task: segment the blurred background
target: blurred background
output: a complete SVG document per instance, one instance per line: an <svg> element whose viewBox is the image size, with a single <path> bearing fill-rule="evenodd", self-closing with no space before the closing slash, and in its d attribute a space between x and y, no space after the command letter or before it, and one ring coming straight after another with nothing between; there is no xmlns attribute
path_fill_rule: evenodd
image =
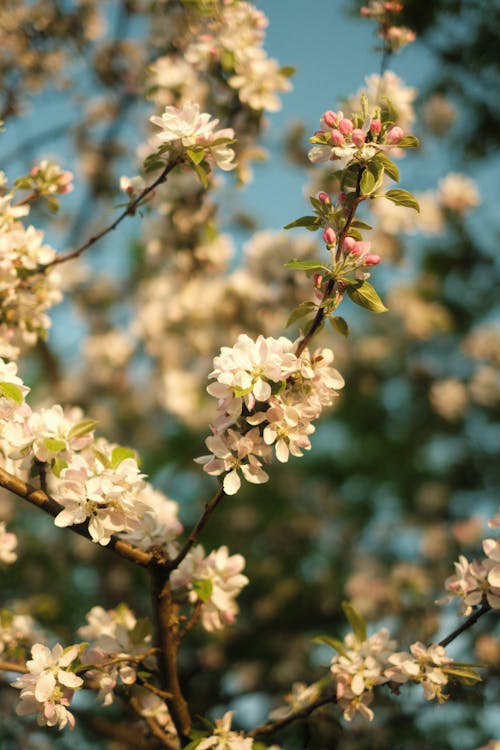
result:
<svg viewBox="0 0 500 750"><path fill-rule="evenodd" d="M272 467L270 483L244 489L223 503L201 539L206 549L223 544L245 556L250 584L240 596L241 612L236 625L213 637L195 630L182 653L182 678L196 715L235 709L238 726L249 729L282 702L293 681L314 681L331 657L328 649L310 643L318 633L340 636L347 630L340 603L348 598L374 629L385 624L402 643L437 641L457 625L456 605L436 606L459 553L479 557L487 522L499 506L500 319L498 305L499 176L500 2L473 0L407 1L398 22L416 31L417 40L387 61L382 84L408 129L421 138L421 148L399 160L402 187L415 193L421 202L420 216L379 200L365 216L375 227L369 238L383 262L371 276L390 312L374 316L345 300L340 311L351 327L347 340L330 329L321 333L321 345L332 347L346 384L334 409L317 425L311 452L299 460ZM184 175L175 176L136 217L129 219L75 263L61 265L66 299L52 311L50 335L20 357L21 373L33 390L32 404L75 404L100 421L102 435L137 449L151 482L180 503L181 520L189 529L216 485L192 461L201 454L214 406L204 391L213 356L240 333L297 336L298 329L284 329L291 309L311 294L310 281L282 267L291 257L314 257L323 250L314 234L281 228L309 210L307 196L336 186L328 170L307 162L308 141L325 110L345 108L361 88L375 96L383 57L373 23L359 17L359 3L340 0L265 0L253 4L269 18L264 46L269 57L295 69L291 91L279 93L280 107L257 109L223 94L223 74L209 90L181 71L182 40L193 31L197 2L5 0L0 10L0 117L6 125L0 136L0 165L11 182L47 157L75 173L75 191L61 199L61 210L55 217L42 207L29 217L59 252L75 247L111 220L128 197L119 190L120 175L138 175L147 147L149 116L200 91L207 110L246 135L239 144L244 170L218 178L208 195ZM455 690L445 706L425 702L419 691L404 687L399 697L380 690L374 724L346 726L333 709L275 737L286 750L391 748L453 750L479 747L499 735L500 648L496 615L492 612L450 647L453 658L486 664L484 684ZM123 600L141 617L150 611L146 577L97 547L58 529L40 514L2 493L0 520L7 520L20 537L19 563L3 571L0 605L31 613L50 632L69 644L91 606L113 607ZM100 738L84 720L70 737L25 730L13 714L13 691L0 684L0 738L5 748L121 747ZM119 721L119 706L105 710Z"/></svg>

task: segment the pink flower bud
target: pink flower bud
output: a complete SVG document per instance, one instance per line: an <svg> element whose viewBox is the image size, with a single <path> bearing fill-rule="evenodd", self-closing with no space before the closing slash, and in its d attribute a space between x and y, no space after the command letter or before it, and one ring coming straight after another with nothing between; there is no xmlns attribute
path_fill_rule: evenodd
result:
<svg viewBox="0 0 500 750"><path fill-rule="evenodd" d="M331 200L329 195L325 192L324 191L320 191L317 196L318 200L323 203L326 204L331 204Z"/></svg>
<svg viewBox="0 0 500 750"><path fill-rule="evenodd" d="M371 266L376 265L381 262L381 258L379 255L375 254L368 254L364 259L364 265Z"/></svg>
<svg viewBox="0 0 500 750"><path fill-rule="evenodd" d="M398 126L394 126L386 133L386 142L390 145L395 145L401 141L404 136L404 132L402 128Z"/></svg>
<svg viewBox="0 0 500 750"><path fill-rule="evenodd" d="M361 241L355 241L354 247L351 251L352 256L359 259L363 259L368 254L370 247L371 242Z"/></svg>
<svg viewBox="0 0 500 750"><path fill-rule="evenodd" d="M403 7L402 3L396 2L387 1L386 3L385 1L385 10L391 12L398 13L402 11Z"/></svg>
<svg viewBox="0 0 500 750"><path fill-rule="evenodd" d="M335 128L337 125L337 118L336 113L330 110L327 110L323 115L321 119L325 124L326 125L331 128Z"/></svg>
<svg viewBox="0 0 500 750"><path fill-rule="evenodd" d="M347 135L353 131L353 124L351 120L346 118L342 118L339 123L338 128L343 135Z"/></svg>
<svg viewBox="0 0 500 750"><path fill-rule="evenodd" d="M355 239L352 237L346 237L344 240L342 248L345 255L347 255L351 253L355 247L356 243Z"/></svg>
<svg viewBox="0 0 500 750"><path fill-rule="evenodd" d="M347 197L347 193L343 192L340 192L338 198L341 203L345 201Z"/></svg>
<svg viewBox="0 0 500 750"><path fill-rule="evenodd" d="M326 226L323 232L323 238L327 246L331 246L335 245L337 237L335 232L333 228Z"/></svg>
<svg viewBox="0 0 500 750"><path fill-rule="evenodd" d="M322 274L318 273L314 273L312 277L314 287L318 289L321 288L322 282L323 282L323 278Z"/></svg>
<svg viewBox="0 0 500 750"><path fill-rule="evenodd" d="M371 120L370 128L370 132L375 135L379 134L381 130L381 120L377 118L375 118Z"/></svg>
<svg viewBox="0 0 500 750"><path fill-rule="evenodd" d="M365 141L365 134L361 129L357 128L352 131L351 137L352 141L357 147L361 147L364 145Z"/></svg>
<svg viewBox="0 0 500 750"><path fill-rule="evenodd" d="M331 132L331 139L335 146L343 146L345 145L345 141L344 137L340 131L336 129Z"/></svg>

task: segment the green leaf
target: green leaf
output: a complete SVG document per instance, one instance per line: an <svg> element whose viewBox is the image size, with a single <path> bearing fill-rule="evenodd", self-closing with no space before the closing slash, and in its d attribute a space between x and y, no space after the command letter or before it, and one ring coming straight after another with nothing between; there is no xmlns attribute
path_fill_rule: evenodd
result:
<svg viewBox="0 0 500 750"><path fill-rule="evenodd" d="M20 405L22 404L24 399L23 392L20 387L10 382L5 382L0 382L0 394Z"/></svg>
<svg viewBox="0 0 500 750"><path fill-rule="evenodd" d="M67 445L65 441L60 439L52 438L44 438L43 443L48 450L55 453L66 449Z"/></svg>
<svg viewBox="0 0 500 750"><path fill-rule="evenodd" d="M4 609L0 609L0 627L7 629L13 624L14 614L10 610Z"/></svg>
<svg viewBox="0 0 500 750"><path fill-rule="evenodd" d="M295 258L283 265L287 268L298 270L323 272L329 274L331 273L331 270L326 266L317 261L301 260Z"/></svg>
<svg viewBox="0 0 500 750"><path fill-rule="evenodd" d="M343 610L356 637L360 642L364 642L367 637L367 626L365 621L349 602L345 601L341 603Z"/></svg>
<svg viewBox="0 0 500 750"><path fill-rule="evenodd" d="M307 301L299 304L299 306L293 310L288 319L285 327L287 328L295 322L301 318L304 317L317 308L316 307L315 303L311 301Z"/></svg>
<svg viewBox="0 0 500 750"><path fill-rule="evenodd" d="M204 165L207 163L203 162L200 164L193 163L194 168L201 182L204 189L208 189L208 174L210 173L210 169L207 164L205 169Z"/></svg>
<svg viewBox="0 0 500 750"><path fill-rule="evenodd" d="M94 431L99 422L91 419L85 419L78 423L73 426L70 431L68 435L69 439L84 436Z"/></svg>
<svg viewBox="0 0 500 750"><path fill-rule="evenodd" d="M56 477L60 477L63 470L68 467L68 462L60 458L54 458L51 463L51 471Z"/></svg>
<svg viewBox="0 0 500 750"><path fill-rule="evenodd" d="M292 77L296 72L296 68L288 65L289 66L284 66L279 69L279 73L288 78Z"/></svg>
<svg viewBox="0 0 500 750"><path fill-rule="evenodd" d="M374 175L367 169L365 169L362 176L360 181L360 185L361 191L363 195L370 195L375 188L376 183L376 179Z"/></svg>
<svg viewBox="0 0 500 750"><path fill-rule="evenodd" d="M349 328L347 323L343 317L339 316L330 316L329 320L333 328L339 333L346 338L349 334Z"/></svg>
<svg viewBox="0 0 500 750"><path fill-rule="evenodd" d="M398 183L400 179L400 175L399 170L397 166L385 153L379 152L375 158L382 166L386 174L392 179Z"/></svg>
<svg viewBox="0 0 500 750"><path fill-rule="evenodd" d="M315 231L320 228L320 224L319 219L315 216L303 216L293 221L285 226L284 227L285 230L297 227L303 227L311 231Z"/></svg>
<svg viewBox="0 0 500 750"><path fill-rule="evenodd" d="M378 294L372 285L366 281L362 281L358 285L352 286L348 286L346 291L351 300L356 304L375 313L381 313L387 311L388 308L384 305Z"/></svg>
<svg viewBox="0 0 500 750"><path fill-rule="evenodd" d="M442 668L444 672L458 678L462 681L469 685L474 684L482 680L482 678L474 669L463 666L454 665L449 666L447 665L443 665Z"/></svg>
<svg viewBox="0 0 500 750"><path fill-rule="evenodd" d="M358 229L371 230L373 227L369 224L365 222L358 219L354 219L351 223L350 226Z"/></svg>
<svg viewBox="0 0 500 750"><path fill-rule="evenodd" d="M117 468L124 460L128 458L132 458L136 461L137 456L134 450L130 448L123 446L117 446L113 448L111 456L111 464L112 468Z"/></svg>
<svg viewBox="0 0 500 750"><path fill-rule="evenodd" d="M193 589L196 593L201 601L205 603L209 600L212 594L213 590L213 582L209 579L200 579L193 582Z"/></svg>
<svg viewBox="0 0 500 750"><path fill-rule="evenodd" d="M195 750L198 746L200 743L202 739L202 737L199 738L192 741L186 746L185 746L184 750Z"/></svg>
<svg viewBox="0 0 500 750"><path fill-rule="evenodd" d="M412 148L420 146L420 142L418 138L412 135L407 135L402 138L402 140L397 143L397 146L403 148Z"/></svg>
<svg viewBox="0 0 500 750"><path fill-rule="evenodd" d="M327 645L334 649L338 653L343 656L347 655L347 651L344 644L341 640L325 635L321 635L313 638L313 642Z"/></svg>
<svg viewBox="0 0 500 750"><path fill-rule="evenodd" d="M386 192L383 197L384 197L391 201L395 204L412 208L418 212L420 211L419 203L413 195L409 192L405 190L399 189L394 189Z"/></svg>
<svg viewBox="0 0 500 750"><path fill-rule="evenodd" d="M199 148L197 149L187 149L186 154L193 164L198 165L203 161L204 155L204 148Z"/></svg>
<svg viewBox="0 0 500 750"><path fill-rule="evenodd" d="M92 447L92 451L97 459L98 459L103 466L107 468L111 468L111 463L108 458L105 454L94 447Z"/></svg>

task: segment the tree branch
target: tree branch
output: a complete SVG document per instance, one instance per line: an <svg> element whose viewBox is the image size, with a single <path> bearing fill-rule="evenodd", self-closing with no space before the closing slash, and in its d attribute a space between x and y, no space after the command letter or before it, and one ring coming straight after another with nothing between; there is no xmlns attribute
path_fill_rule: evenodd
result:
<svg viewBox="0 0 500 750"><path fill-rule="evenodd" d="M42 272L51 267L79 257L85 251L103 237L113 230L128 216L133 216L138 208L144 200L156 187L165 182L170 172L181 163L181 159L176 159L165 166L158 178L150 185L145 188L122 212L112 223L95 235L91 236L87 241L77 248L61 255L57 256L52 260L37 269Z"/></svg>
<svg viewBox="0 0 500 750"><path fill-rule="evenodd" d="M273 733L287 726L295 721L307 718L312 712L321 707L330 703L335 704L338 700L332 695L319 698L306 707L290 713L281 719L258 726L246 735L250 737L255 737L260 735Z"/></svg>
<svg viewBox="0 0 500 750"><path fill-rule="evenodd" d="M492 609L489 604L485 602L482 606L471 614L466 621L465 621L451 633L440 641L438 645L445 647L465 631L474 625L481 617Z"/></svg>
<svg viewBox="0 0 500 750"><path fill-rule="evenodd" d="M54 518L63 510L62 506L41 489L36 488L11 474L4 469L0 467L0 486L5 488L42 510ZM113 551L121 557L143 567L147 567L152 564L153 560L152 554L138 548L125 541L112 536L109 544L102 547ZM91 537L88 531L88 525L84 523L66 527L71 531L91 541Z"/></svg>
<svg viewBox="0 0 500 750"><path fill-rule="evenodd" d="M210 501L206 503L204 511L202 515L190 533L183 547L176 557L172 560L167 562L165 566L166 570L170 572L178 567L179 565L197 541L199 535L217 506L221 500L226 495L221 484L215 496Z"/></svg>

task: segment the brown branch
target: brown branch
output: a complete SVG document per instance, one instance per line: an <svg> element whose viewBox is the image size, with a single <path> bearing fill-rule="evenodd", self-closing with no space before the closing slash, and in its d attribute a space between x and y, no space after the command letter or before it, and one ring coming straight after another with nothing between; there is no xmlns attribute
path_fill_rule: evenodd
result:
<svg viewBox="0 0 500 750"><path fill-rule="evenodd" d="M157 660L162 690L171 694L171 698L166 700L171 716L181 740L188 740L192 724L188 706L180 686L177 663L179 618L178 611L178 605L174 604L171 593L170 582L168 578L169 573L157 566L151 568L151 585L154 631L154 644L158 649Z"/></svg>
<svg viewBox="0 0 500 750"><path fill-rule="evenodd" d="M84 727L91 730L100 736L104 736L118 741L135 750L152 750L151 743L149 739L139 737L135 728L98 716L72 708L72 712Z"/></svg>
<svg viewBox="0 0 500 750"><path fill-rule="evenodd" d="M28 673L28 670L25 664L16 663L14 662L0 661L0 671L15 672L23 674Z"/></svg>
<svg viewBox="0 0 500 750"><path fill-rule="evenodd" d="M481 617L492 609L489 604L485 602L482 606L471 614L465 622L464 622L447 636L440 641L438 645L445 647L465 631L474 625Z"/></svg>
<svg viewBox="0 0 500 750"><path fill-rule="evenodd" d="M5 488L34 505L54 518L63 510L62 506L41 489L36 488L11 474L4 469L0 467L0 486ZM102 547L113 551L121 557L143 567L147 567L153 563L153 556L149 553L115 537L111 537L109 544ZM66 527L71 531L91 541L87 522Z"/></svg>
<svg viewBox="0 0 500 750"><path fill-rule="evenodd" d="M77 248L61 255L57 256L52 260L45 264L39 267L38 271L42 272L55 265L60 264L78 257L85 251L103 237L115 229L126 217L135 215L136 210L147 197L156 187L165 182L170 172L181 163L181 159L176 159L166 165L162 172L154 182L143 190L122 212L111 224L96 234L90 237L87 241Z"/></svg>
<svg viewBox="0 0 500 750"><path fill-rule="evenodd" d="M332 695L319 698L307 706L294 712L289 713L284 717L273 722L272 721L257 727L246 735L250 737L255 737L260 735L273 733L285 727L294 722L308 717L312 712L321 707L330 703L335 704L338 700Z"/></svg>
<svg viewBox="0 0 500 750"><path fill-rule="evenodd" d="M165 568L169 572L177 568L197 541L199 535L217 506L221 500L225 495L222 484L212 499L206 503L204 511L201 517L191 531L183 547L176 557L166 563Z"/></svg>

